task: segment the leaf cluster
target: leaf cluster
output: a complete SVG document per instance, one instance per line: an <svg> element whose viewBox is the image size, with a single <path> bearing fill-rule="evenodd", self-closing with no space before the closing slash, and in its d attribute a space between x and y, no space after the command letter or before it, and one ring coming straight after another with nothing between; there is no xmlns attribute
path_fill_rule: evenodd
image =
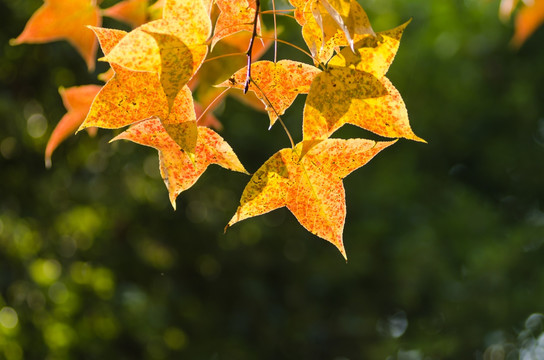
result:
<svg viewBox="0 0 544 360"><path fill-rule="evenodd" d="M277 50L272 61L258 60L273 41L278 43L277 30L267 31L261 23L262 12L259 0L160 0L151 5L145 0L125 0L102 10L94 0L45 0L44 5L35 12L20 36L13 40L13 44L43 42L66 38L81 53L91 71L99 43L104 56L99 60L109 62L111 69L100 76L105 86L88 85L60 90L68 112L51 135L46 151L48 165L54 149L75 130L114 129L130 127L112 140L127 140L156 149L159 153L159 167L174 208L179 194L193 185L211 163L230 170L247 173L231 146L215 131L223 127L211 113L228 92L250 105L267 112L272 126L279 122L293 145L274 154L253 174L241 197L240 205L226 228L242 220L269 212L280 207L287 207L308 231L332 243L346 257L342 237L346 213L343 178L366 163L399 138L423 141L411 131L406 107L401 96L386 75L398 49L406 23L388 31L375 32L363 8L354 0L290 0L293 14L272 10L269 14L290 16L300 25L302 34L311 60L309 64L287 59L277 60ZM296 144L281 117L299 94L307 94L302 119L302 140ZM343 124L352 124L389 139L382 141L330 138ZM102 16L108 16L132 24L133 30L129 32L101 27Z"/></svg>

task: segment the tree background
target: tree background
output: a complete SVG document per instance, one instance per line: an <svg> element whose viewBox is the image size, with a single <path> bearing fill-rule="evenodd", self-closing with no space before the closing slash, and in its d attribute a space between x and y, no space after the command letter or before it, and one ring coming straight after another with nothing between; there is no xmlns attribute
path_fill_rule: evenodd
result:
<svg viewBox="0 0 544 360"><path fill-rule="evenodd" d="M538 30L518 52L508 46L513 29L497 20L497 1L454 1L370 0L362 2L376 31L389 29L413 17L388 75L405 99L414 131L430 143L425 145L403 140L345 179L348 214L343 238L350 259L347 265L332 245L306 232L286 209L240 223L223 234L222 229L234 212L248 177L212 166L193 188L181 194L174 213L158 171L156 151L126 142L109 143L113 132L100 130L94 139L83 133L71 138L54 153L52 170L44 168L43 153L48 136L65 111L56 88L97 83L96 74L107 69L102 63L94 74L88 74L84 63L66 42L11 47L7 42L19 34L32 13L42 4L40 0L14 1L0 0L0 249L0 359L332 359L516 359L530 351L544 351L534 341L543 331L544 255L544 29ZM269 118L229 98L216 114L226 127L220 134L230 143L249 172L288 142L280 126L267 130ZM300 139L302 96L284 118L290 130ZM284 38L300 45L301 37L291 20L281 19ZM347 126L337 136L369 136L360 129ZM280 58L307 59L280 44ZM104 26L123 27L109 19Z"/></svg>

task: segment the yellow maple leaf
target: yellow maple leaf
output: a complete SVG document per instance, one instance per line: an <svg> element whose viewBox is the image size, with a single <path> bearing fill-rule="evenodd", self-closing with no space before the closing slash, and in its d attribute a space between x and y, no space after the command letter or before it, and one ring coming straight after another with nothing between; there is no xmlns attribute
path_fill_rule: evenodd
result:
<svg viewBox="0 0 544 360"><path fill-rule="evenodd" d="M211 23L208 11L201 0L167 0L164 6L162 19L149 22L135 29L129 33L106 55L105 60L135 71L145 71L158 73L170 106L172 106L179 90L188 83L191 78L197 71L207 54L208 48L206 43L211 31Z"/></svg>
<svg viewBox="0 0 544 360"><path fill-rule="evenodd" d="M34 13L27 23L24 30L18 37L10 42L13 45L24 43L41 43L64 39L70 42L77 50L85 60L88 68L90 71L94 70L97 45L96 39L92 32L86 28L87 25L94 26L100 26L102 19L95 0L45 0L44 4Z"/></svg>

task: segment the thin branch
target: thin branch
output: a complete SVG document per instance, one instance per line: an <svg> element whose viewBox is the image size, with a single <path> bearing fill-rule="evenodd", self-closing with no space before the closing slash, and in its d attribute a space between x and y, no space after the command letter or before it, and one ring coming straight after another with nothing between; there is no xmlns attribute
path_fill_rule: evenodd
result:
<svg viewBox="0 0 544 360"><path fill-rule="evenodd" d="M268 14L277 13L279 15L283 15L282 13L292 12L296 9L277 9L273 10L268 10L262 11L259 13L264 14Z"/></svg>
<svg viewBox="0 0 544 360"><path fill-rule="evenodd" d="M277 30L276 13L275 2L276 1L272 0L273 13L274 31L274 39L275 37L274 44L274 63L278 62L277 61L277 47L278 49L277 43L278 34L277 36Z"/></svg>
<svg viewBox="0 0 544 360"><path fill-rule="evenodd" d="M256 7L254 21L253 26L253 30L248 49L246 53L247 57L247 70L246 79L243 92L246 94L248 90L251 79L251 72L252 54L252 50L255 38L257 37L257 25L260 7L260 0L256 0Z"/></svg>
<svg viewBox="0 0 544 360"><path fill-rule="evenodd" d="M266 37L260 36L259 38L266 40L276 40L276 41L290 46L298 50L314 60L316 62L318 62L311 54L299 47L287 41L281 39Z"/></svg>

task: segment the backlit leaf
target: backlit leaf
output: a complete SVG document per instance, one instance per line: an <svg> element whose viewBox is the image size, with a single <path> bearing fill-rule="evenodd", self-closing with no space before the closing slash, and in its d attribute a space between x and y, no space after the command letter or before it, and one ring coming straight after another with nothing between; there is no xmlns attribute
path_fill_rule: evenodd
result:
<svg viewBox="0 0 544 360"><path fill-rule="evenodd" d="M79 130L92 126L104 128L119 128L152 117L158 117L174 141L189 154L194 154L197 138L197 127L191 90L185 85L177 94L171 107L170 107L158 74L152 72L134 71L128 70L116 64L111 64L115 74L106 84L96 97L85 121L81 126ZM103 52L107 55L116 44L127 36L125 32L117 30L98 28L93 28L100 42Z"/></svg>
<svg viewBox="0 0 544 360"><path fill-rule="evenodd" d="M101 88L101 86L95 85L87 85L83 86L73 87L65 89L60 87L59 91L67 112L61 119L53 131L48 141L45 152L45 160L47 168L51 166L51 157L53 152L58 146L62 142L69 136L73 135L84 120L91 106L93 100Z"/></svg>
<svg viewBox="0 0 544 360"><path fill-rule="evenodd" d="M161 174L168 190L171 203L175 210L177 196L183 191L191 187L198 179L210 164L217 164L227 169L240 172L247 173L230 146L214 131L205 127L198 127L198 139L196 147L196 158L194 163L169 136L159 120L154 118L136 124L112 140L113 141L123 139L158 149Z"/></svg>
<svg viewBox="0 0 544 360"><path fill-rule="evenodd" d="M295 149L284 149L276 153L257 170L243 192L239 207L227 227L245 219L263 214L285 206L292 212L302 226L312 233L334 244L346 259L342 235L346 215L345 196L342 179L356 169L364 165L383 149L395 142L378 142L362 139L327 139L316 146L300 159L302 144L298 144Z"/></svg>
<svg viewBox="0 0 544 360"><path fill-rule="evenodd" d="M207 53L206 41L210 34L211 24L207 10L201 0L167 0L163 12L163 18L145 24L128 33L112 50L104 59L109 62L117 64L131 70L154 72L159 74L161 83L168 98L168 102L171 107L178 92L182 87L186 85L199 68Z"/></svg>
<svg viewBox="0 0 544 360"><path fill-rule="evenodd" d="M385 75L394 59L399 47L401 38L404 30L409 22L390 30L377 33L376 36L364 36L355 43L355 53L349 48L345 48L328 62L328 66L345 67L351 66L358 70L369 73L379 78Z"/></svg>
<svg viewBox="0 0 544 360"><path fill-rule="evenodd" d="M321 63L326 64L333 55L335 51L340 51L340 47L348 46L364 37L371 36L375 36L366 14L362 7L358 4L356 0L351 0L349 10L349 15L353 22L353 38L348 39L343 29L339 27L338 23L325 8L321 2L314 0L307 2L304 13L305 21L302 30L302 34L305 41L313 56L316 63Z"/></svg>
<svg viewBox="0 0 544 360"><path fill-rule="evenodd" d="M306 102L303 115L303 137L305 141L326 139L335 131L347 123L358 126L382 136L393 138L401 137L418 141L424 141L413 133L410 127L406 107L400 95L396 89L386 77L379 79L368 73L349 68L330 68L317 75L312 84Z"/></svg>
<svg viewBox="0 0 544 360"><path fill-rule="evenodd" d="M148 0L124 0L102 11L105 16L111 17L129 24L133 27L137 27L143 24L147 21L148 11Z"/></svg>
<svg viewBox="0 0 544 360"><path fill-rule="evenodd" d="M15 39L10 42L14 45L24 43L41 43L64 39L70 42L77 50L85 60L90 71L94 70L95 64L95 58L97 47L97 42L95 36L86 26L101 26L101 16L95 0L45 0L44 4L36 11L27 23L22 33Z"/></svg>
<svg viewBox="0 0 544 360"><path fill-rule="evenodd" d="M516 47L520 47L533 33L536 29L544 23L544 0L535 0L531 3L521 8L516 17L515 24L515 33L511 43Z"/></svg>
<svg viewBox="0 0 544 360"><path fill-rule="evenodd" d="M311 84L315 76L322 71L317 68L307 64L289 60L282 60L276 63L269 61L262 61L254 62L251 66L251 80L249 88L264 104L270 118L270 127L274 124L278 117L284 114L285 110L292 104L298 94L308 93ZM238 71L228 80L218 85L224 87L230 87L239 89L243 89L246 78L247 66Z"/></svg>
<svg viewBox="0 0 544 360"><path fill-rule="evenodd" d="M256 4L255 0L216 0L216 3L220 11L215 27L211 45L212 49L218 41L237 32L244 31L252 32L254 25L256 8ZM257 17L257 34L261 36L260 22Z"/></svg>

